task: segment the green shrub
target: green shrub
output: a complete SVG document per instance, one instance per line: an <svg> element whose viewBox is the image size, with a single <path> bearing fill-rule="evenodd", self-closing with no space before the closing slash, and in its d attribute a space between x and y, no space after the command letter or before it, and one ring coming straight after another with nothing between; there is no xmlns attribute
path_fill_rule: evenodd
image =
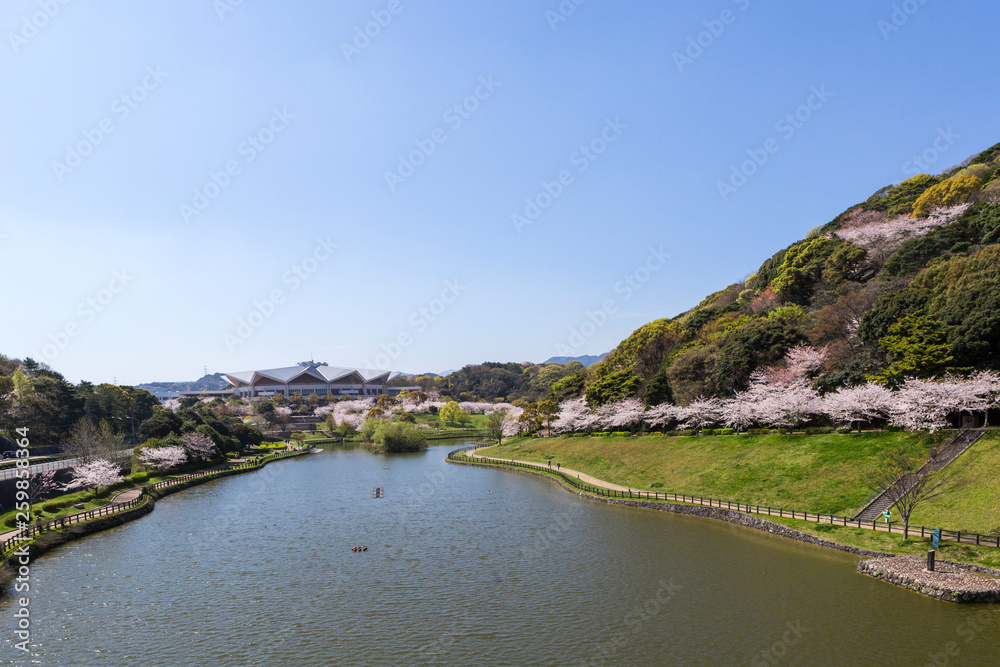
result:
<svg viewBox="0 0 1000 667"><path fill-rule="evenodd" d="M63 506L63 504L58 502L51 502L43 505L42 508L45 512L52 513L58 512Z"/></svg>
<svg viewBox="0 0 1000 667"><path fill-rule="evenodd" d="M12 515L7 517L4 522L7 528L16 528L17 524L17 520L16 515Z"/></svg>
<svg viewBox="0 0 1000 667"><path fill-rule="evenodd" d="M805 433L808 435L816 435L834 433L836 428L830 427L810 427L805 429Z"/></svg>
<svg viewBox="0 0 1000 667"><path fill-rule="evenodd" d="M665 485L664 484L660 482L657 482L650 485L651 488L661 488Z"/></svg>
<svg viewBox="0 0 1000 667"><path fill-rule="evenodd" d="M715 435L721 435L725 436L730 435L734 435L736 431L732 428L725 428L721 429L715 429Z"/></svg>
<svg viewBox="0 0 1000 667"><path fill-rule="evenodd" d="M620 432L612 432L611 435L617 437L628 437L632 435L630 432L624 432L618 431Z"/></svg>
<svg viewBox="0 0 1000 667"><path fill-rule="evenodd" d="M134 483L141 483L146 481L149 477L149 473L147 472L134 473L131 478Z"/></svg>

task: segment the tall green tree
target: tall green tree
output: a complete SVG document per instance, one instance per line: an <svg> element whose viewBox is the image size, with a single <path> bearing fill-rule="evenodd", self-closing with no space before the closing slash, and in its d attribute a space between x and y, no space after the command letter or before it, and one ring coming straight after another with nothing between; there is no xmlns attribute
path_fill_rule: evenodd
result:
<svg viewBox="0 0 1000 667"><path fill-rule="evenodd" d="M883 372L870 378L887 386L897 386L905 377L926 378L942 374L953 359L942 322L932 315L922 312L915 312L906 316L890 327L889 334L881 339L880 344L886 352L891 363Z"/></svg>

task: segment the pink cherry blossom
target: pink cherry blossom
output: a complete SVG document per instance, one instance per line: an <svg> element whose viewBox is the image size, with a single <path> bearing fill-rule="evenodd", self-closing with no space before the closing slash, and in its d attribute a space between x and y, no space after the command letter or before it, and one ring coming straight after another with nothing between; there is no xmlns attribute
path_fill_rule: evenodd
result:
<svg viewBox="0 0 1000 667"><path fill-rule="evenodd" d="M184 448L179 446L172 447L150 448L142 449L139 454L139 459L143 465L160 470L165 470L179 466L183 464L187 461L187 454Z"/></svg>
<svg viewBox="0 0 1000 667"><path fill-rule="evenodd" d="M82 488L90 488L97 489L117 484L123 480L119 467L105 459L96 459L88 463L81 464L72 468L73 479L63 487L67 490Z"/></svg>

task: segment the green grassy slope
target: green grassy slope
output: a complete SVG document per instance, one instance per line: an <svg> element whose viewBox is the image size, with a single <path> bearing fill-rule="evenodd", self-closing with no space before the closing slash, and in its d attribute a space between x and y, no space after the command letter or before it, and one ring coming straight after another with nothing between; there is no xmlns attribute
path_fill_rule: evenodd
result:
<svg viewBox="0 0 1000 667"><path fill-rule="evenodd" d="M553 455L552 461L607 481L646 490L657 490L801 510L838 514L849 513L871 495L863 480L866 471L876 464L882 452L904 444L925 452L951 434L924 435L905 433L873 433L858 434L674 437L569 437L525 440L503 456L544 463ZM505 450L513 446L511 441L500 449ZM658 482L664 485L656 489L650 485Z"/></svg>

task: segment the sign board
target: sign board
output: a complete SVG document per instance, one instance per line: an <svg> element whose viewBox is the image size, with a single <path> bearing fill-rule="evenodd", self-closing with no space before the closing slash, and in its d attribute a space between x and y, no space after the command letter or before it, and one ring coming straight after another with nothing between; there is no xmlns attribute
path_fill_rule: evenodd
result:
<svg viewBox="0 0 1000 667"><path fill-rule="evenodd" d="M933 529L932 536L932 545L935 550L939 549L939 545L941 532L941 529Z"/></svg>

